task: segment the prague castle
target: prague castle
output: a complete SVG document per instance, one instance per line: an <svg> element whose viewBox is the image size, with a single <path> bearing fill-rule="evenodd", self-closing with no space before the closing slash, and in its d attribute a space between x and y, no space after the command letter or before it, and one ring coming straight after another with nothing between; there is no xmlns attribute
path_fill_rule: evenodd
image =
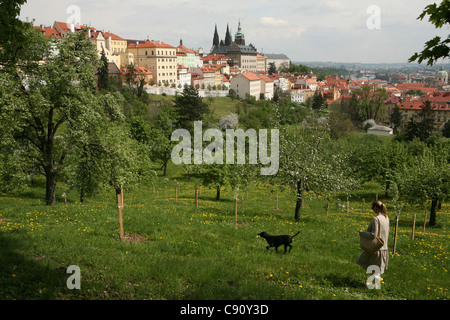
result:
<svg viewBox="0 0 450 320"><path fill-rule="evenodd" d="M252 71L256 71L258 68L258 53L256 48L252 44L246 45L245 40L245 36L242 31L241 24L240 21L238 25L238 30L236 33L233 42L228 24L227 26L225 40L220 40L217 29L217 25L216 25L213 39L213 43L211 51L211 54L222 54L227 56L231 59L233 66L238 66L242 72Z"/></svg>

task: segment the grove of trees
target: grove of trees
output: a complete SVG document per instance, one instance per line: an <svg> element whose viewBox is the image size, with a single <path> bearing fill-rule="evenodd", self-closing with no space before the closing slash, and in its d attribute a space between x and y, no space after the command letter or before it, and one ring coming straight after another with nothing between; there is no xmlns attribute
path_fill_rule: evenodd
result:
<svg viewBox="0 0 450 320"><path fill-rule="evenodd" d="M62 182L79 192L81 201L105 188L120 192L121 185L151 184L156 175L154 164L166 175L172 149L176 142L171 139L172 132L178 128L192 130L194 121L205 120L204 129L213 127L222 130L218 121L212 118L208 100L200 97L196 88L188 87L173 100L165 100L156 107L150 105L149 95L131 82L120 86L112 86L105 70L105 57L97 53L85 32L70 33L63 41L44 37L30 23L20 22L17 18L22 1L11 1L10 12L0 11L0 129L0 188L3 193L19 188L29 182L31 174L42 174L46 179L46 205L55 205L58 183ZM215 187L220 201L220 187L230 187L237 193L260 181L291 187L296 200L294 219L300 221L302 204L306 196L333 199L339 194L348 194L370 181L379 182L385 189L385 197L400 199L431 211L429 225L436 225L440 203L448 200L450 189L450 143L447 138L434 135L430 129L430 104L425 104L418 120L403 128L394 112L391 121L396 124L396 139L385 140L369 135L350 135L367 119L382 120L386 107L383 102L387 96L384 90L363 86L351 99L340 104L327 107L318 95L303 105L293 104L288 97L281 96L273 101L249 99L230 99L235 103L237 120L232 123L242 129L279 129L279 169L277 174L263 179L258 173L261 165L208 164L185 166L187 175L198 178L204 186Z"/></svg>

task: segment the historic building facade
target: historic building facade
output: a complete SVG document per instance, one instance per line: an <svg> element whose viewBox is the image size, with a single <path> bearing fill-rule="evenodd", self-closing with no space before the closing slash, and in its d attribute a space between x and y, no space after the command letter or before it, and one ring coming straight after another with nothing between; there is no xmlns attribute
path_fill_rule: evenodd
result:
<svg viewBox="0 0 450 320"><path fill-rule="evenodd" d="M228 24L226 32L225 40L220 40L217 30L217 25L216 25L213 39L213 43L211 51L211 54L222 54L231 58L231 67L236 66L240 68L241 72L254 72L258 71L258 53L256 48L252 44L246 45L245 35L242 30L240 21L238 25L238 30L236 33L233 42Z"/></svg>

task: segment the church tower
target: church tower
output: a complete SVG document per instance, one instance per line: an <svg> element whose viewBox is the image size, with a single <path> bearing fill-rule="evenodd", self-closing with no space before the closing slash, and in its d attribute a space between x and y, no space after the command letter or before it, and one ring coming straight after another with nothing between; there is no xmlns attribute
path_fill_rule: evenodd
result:
<svg viewBox="0 0 450 320"><path fill-rule="evenodd" d="M442 65L440 69L437 73L436 72L435 79L442 82L446 84L448 83L448 73L444 69Z"/></svg>
<svg viewBox="0 0 450 320"><path fill-rule="evenodd" d="M245 36L243 32L242 32L240 20L239 21L237 34L236 32L235 37L235 43L239 45L245 45Z"/></svg>
<svg viewBox="0 0 450 320"><path fill-rule="evenodd" d="M215 29L213 41L213 48L217 48L219 47L219 43L220 43L219 37L217 29L217 23L215 26Z"/></svg>
<svg viewBox="0 0 450 320"><path fill-rule="evenodd" d="M225 45L227 46L231 45L232 41L232 39L229 28L229 26L227 23L227 27L225 39Z"/></svg>

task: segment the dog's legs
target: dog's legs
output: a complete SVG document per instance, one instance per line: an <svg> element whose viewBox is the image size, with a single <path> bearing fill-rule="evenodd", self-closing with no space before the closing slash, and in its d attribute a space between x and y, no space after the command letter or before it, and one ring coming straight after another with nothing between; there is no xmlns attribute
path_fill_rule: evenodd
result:
<svg viewBox="0 0 450 320"><path fill-rule="evenodd" d="M292 246L293 245L289 245L289 254L291 252Z"/></svg>

